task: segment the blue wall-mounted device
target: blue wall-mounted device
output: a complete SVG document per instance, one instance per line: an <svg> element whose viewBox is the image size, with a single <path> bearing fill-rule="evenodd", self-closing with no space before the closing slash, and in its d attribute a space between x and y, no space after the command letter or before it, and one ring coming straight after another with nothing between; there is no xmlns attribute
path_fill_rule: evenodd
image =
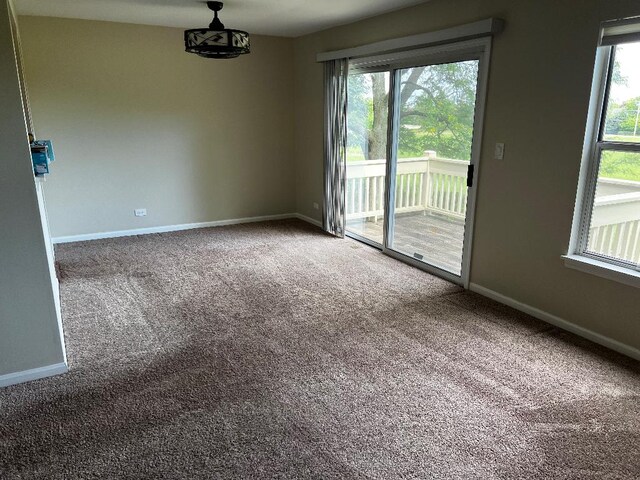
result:
<svg viewBox="0 0 640 480"><path fill-rule="evenodd" d="M30 144L32 161L35 175L37 176L41 176L49 173L49 164L55 160L52 144L50 140L35 140Z"/></svg>

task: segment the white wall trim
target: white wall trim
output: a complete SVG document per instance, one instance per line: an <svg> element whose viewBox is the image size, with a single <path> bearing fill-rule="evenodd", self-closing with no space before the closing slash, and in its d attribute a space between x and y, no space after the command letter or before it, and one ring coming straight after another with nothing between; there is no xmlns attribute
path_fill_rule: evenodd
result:
<svg viewBox="0 0 640 480"><path fill-rule="evenodd" d="M102 239L148 234L169 232L203 228L266 221L294 218L298 218L297 214L293 213L280 214L239 218L186 224L170 225L117 231L101 232L95 233L56 237L52 238L53 243L57 244Z"/></svg>
<svg viewBox="0 0 640 480"><path fill-rule="evenodd" d="M229 225L296 218L322 228L322 223L310 217L297 213L280 214L239 218L214 221L153 227L127 230L104 232L66 236L54 237L52 239L53 243L56 244L85 241L130 236L169 232L194 229Z"/></svg>
<svg viewBox="0 0 640 480"><path fill-rule="evenodd" d="M565 266L580 271L591 274L637 288L640 288L640 271L634 270L610 263L579 255L564 255L563 257Z"/></svg>
<svg viewBox="0 0 640 480"><path fill-rule="evenodd" d="M320 228L322 228L322 222L314 219L310 217L297 213L293 216L296 218L316 226Z"/></svg>
<svg viewBox="0 0 640 480"><path fill-rule="evenodd" d="M0 387L4 387L52 376L67 373L68 369L66 362L51 365L32 369L13 373L0 376Z"/></svg>
<svg viewBox="0 0 640 480"><path fill-rule="evenodd" d="M504 28L504 20L497 18L490 18L484 20L435 31L382 41L360 46L327 52L318 53L316 57L317 63L341 58L350 58L378 54L386 52L431 45L453 41L457 41L500 33Z"/></svg>
<svg viewBox="0 0 640 480"><path fill-rule="evenodd" d="M606 347L640 361L640 350L570 322L557 316L504 295L474 283L470 283L469 289L472 291L528 314L534 317Z"/></svg>

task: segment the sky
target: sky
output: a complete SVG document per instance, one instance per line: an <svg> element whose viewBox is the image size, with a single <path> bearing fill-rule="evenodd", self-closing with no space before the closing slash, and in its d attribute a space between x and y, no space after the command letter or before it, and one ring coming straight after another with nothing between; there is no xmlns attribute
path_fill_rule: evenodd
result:
<svg viewBox="0 0 640 480"><path fill-rule="evenodd" d="M630 98L640 97L640 42L623 44L616 47L616 62L620 64L621 72L623 76L627 78L627 86L618 86L612 88L611 95L613 101L619 103Z"/></svg>

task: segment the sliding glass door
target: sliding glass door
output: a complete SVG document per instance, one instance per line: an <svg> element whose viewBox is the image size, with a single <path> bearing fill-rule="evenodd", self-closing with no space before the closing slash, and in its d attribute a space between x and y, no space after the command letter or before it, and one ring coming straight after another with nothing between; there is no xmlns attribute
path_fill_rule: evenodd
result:
<svg viewBox="0 0 640 480"><path fill-rule="evenodd" d="M456 275L461 275L468 193L467 181L471 157L478 72L478 59L399 69L397 73L400 85L397 101L398 127L394 131L396 148L394 158L396 164L395 187L391 207L393 211L388 248Z"/></svg>
<svg viewBox="0 0 640 480"><path fill-rule="evenodd" d="M351 74L348 80L347 135L346 169L347 173L345 206L346 214L346 231L353 236L381 247L384 242L383 228L385 219L385 191L387 164L388 91L390 75L388 71Z"/></svg>
<svg viewBox="0 0 640 480"><path fill-rule="evenodd" d="M473 218L474 172L478 159L486 68L485 54L489 41L483 39L454 46L437 47L414 53L401 54L396 58L375 58L353 61L348 83L346 216L347 234L379 247L388 254L462 284L468 283L469 259Z"/></svg>

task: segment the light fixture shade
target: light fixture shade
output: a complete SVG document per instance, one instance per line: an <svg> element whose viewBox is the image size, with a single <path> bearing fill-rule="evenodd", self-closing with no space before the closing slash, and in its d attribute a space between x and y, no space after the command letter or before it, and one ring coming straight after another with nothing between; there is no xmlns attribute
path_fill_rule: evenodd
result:
<svg viewBox="0 0 640 480"><path fill-rule="evenodd" d="M223 2L210 1L206 3L210 9L214 11L214 17L208 28L191 29L184 31L185 50L190 53L194 53L205 58L235 58L242 54L250 53L250 44L249 35L246 31L231 29L226 29L218 17L218 12L223 8Z"/></svg>
<svg viewBox="0 0 640 480"><path fill-rule="evenodd" d="M194 53L206 58L235 58L242 54L250 53L250 44L249 35L246 31L227 29L219 31L207 29L192 29L184 31L185 47L186 52Z"/></svg>

